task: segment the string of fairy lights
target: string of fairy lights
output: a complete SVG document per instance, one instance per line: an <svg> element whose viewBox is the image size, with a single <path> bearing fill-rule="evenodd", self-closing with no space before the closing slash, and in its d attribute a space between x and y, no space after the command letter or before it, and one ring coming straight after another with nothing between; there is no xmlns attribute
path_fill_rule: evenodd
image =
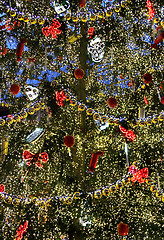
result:
<svg viewBox="0 0 164 240"><path fill-rule="evenodd" d="M34 115L33 114L41 109L44 110L45 108L45 103L41 98L40 100L33 103L29 105L30 106L24 109L20 112L15 114L9 115L8 115L5 120L5 117L1 118L0 119L0 125L1 127L5 125L6 124L10 125L14 123L19 122L24 119L27 118L28 114L30 115ZM4 106L7 107L10 105L4 102L2 102L1 106L4 107Z"/></svg>
<svg viewBox="0 0 164 240"><path fill-rule="evenodd" d="M71 13L67 11L64 15L66 21L72 20L74 22L78 22L79 20L83 22L85 22L90 21L88 20L95 21L98 17L98 19L102 19L105 17L111 17L114 12L117 13L119 13L121 9L122 8L120 7L125 8L127 4L131 2L131 0L128 0L124 1L120 2L122 3L112 4L111 3L110 8L104 8L103 11L99 11L97 14L93 14L93 9L88 8L88 12L84 14L85 13ZM15 8L13 8L6 4L5 1L3 3L7 11L8 12L9 12L11 17L16 17L19 21L30 22L31 24L35 24L38 23L41 25L42 25L46 22L44 21L49 21L49 18L47 18L44 16L35 16L37 15L31 16L32 15L31 13L28 17L24 12L22 12ZM55 17L56 17L59 15L54 11Z"/></svg>
<svg viewBox="0 0 164 240"><path fill-rule="evenodd" d="M102 123L108 122L111 125L119 125L124 118L117 118L113 116L111 116L103 115L102 117L100 112L97 112L93 109L89 107L85 104L81 102L78 101L75 96L74 96L66 89L55 80L53 80L52 83L52 85L59 85L66 93L66 101L69 101L71 106L78 106L78 110L81 111L86 111L87 115L92 116L93 116L93 120L101 120ZM158 124L158 122L162 122L164 119L164 112L162 111L159 115L149 116L147 118L141 119L136 119L135 122L130 122L132 127L140 126L141 127L148 126L152 124Z"/></svg>
<svg viewBox="0 0 164 240"><path fill-rule="evenodd" d="M133 176L132 172L127 174L129 175L124 176L123 179L116 181L116 182L102 188L103 189L96 190L92 192L74 192L73 194L69 194L72 196L57 196L46 198L33 197L32 195L29 199L29 197L22 197L12 196L12 195L5 192L0 192L0 197L3 202L8 204L15 205L23 205L32 203L39 207L52 206L50 205L54 203L52 202L56 202L64 204L70 204L75 200L87 197L91 197L91 199L101 199L103 195L104 197L108 197L112 194L116 193L116 191L120 190L125 186L129 185ZM148 176L148 177L143 180L143 182L147 184L150 188L150 191L155 194L157 198L159 198L163 203L164 201L164 195L163 190L159 188L157 184Z"/></svg>

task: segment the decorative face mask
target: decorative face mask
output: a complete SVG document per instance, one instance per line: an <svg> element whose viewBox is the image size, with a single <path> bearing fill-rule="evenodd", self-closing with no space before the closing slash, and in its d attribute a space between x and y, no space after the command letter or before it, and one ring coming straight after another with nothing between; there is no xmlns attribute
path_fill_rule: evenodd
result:
<svg viewBox="0 0 164 240"><path fill-rule="evenodd" d="M55 0L53 3L53 5L55 9L55 12L56 10L57 14L60 14L64 12L68 9L69 9L70 5L71 4L67 1L63 1L63 4L62 1L58 0Z"/></svg>
<svg viewBox="0 0 164 240"><path fill-rule="evenodd" d="M88 47L88 52L90 53L92 60L92 61L96 62L100 62L103 59L104 55L104 51L105 45L100 38L97 37L97 38L91 40L90 45Z"/></svg>
<svg viewBox="0 0 164 240"><path fill-rule="evenodd" d="M34 87L30 85L29 85L25 87L25 93L29 99L30 100L32 101L33 100L37 98L39 93L39 92L38 88Z"/></svg>

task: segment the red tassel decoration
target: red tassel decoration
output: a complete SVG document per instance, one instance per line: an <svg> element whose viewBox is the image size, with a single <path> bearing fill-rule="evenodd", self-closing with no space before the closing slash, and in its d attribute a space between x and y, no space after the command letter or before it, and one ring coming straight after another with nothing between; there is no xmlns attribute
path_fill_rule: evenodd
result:
<svg viewBox="0 0 164 240"><path fill-rule="evenodd" d="M101 154L101 156L105 153L101 151L100 151L96 153L93 153L91 159L89 166L89 172L94 172L94 170L96 166L98 159L98 158Z"/></svg>
<svg viewBox="0 0 164 240"><path fill-rule="evenodd" d="M21 39L22 40L18 43L17 48L16 54L17 58L17 61L21 61L21 59L23 52L24 47L24 43L27 43L26 39L25 38Z"/></svg>

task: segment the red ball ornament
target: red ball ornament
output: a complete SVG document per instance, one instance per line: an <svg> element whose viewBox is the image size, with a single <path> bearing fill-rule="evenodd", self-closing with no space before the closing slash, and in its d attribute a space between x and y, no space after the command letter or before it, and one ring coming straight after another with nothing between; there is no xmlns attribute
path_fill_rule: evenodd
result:
<svg viewBox="0 0 164 240"><path fill-rule="evenodd" d="M80 79L82 79L84 76L84 71L83 70L79 68L80 69L76 69L74 72L75 78Z"/></svg>
<svg viewBox="0 0 164 240"><path fill-rule="evenodd" d="M79 4L80 8L81 8L85 7L86 3L86 0L79 0Z"/></svg>
<svg viewBox="0 0 164 240"><path fill-rule="evenodd" d="M149 85L152 80L152 75L148 73L146 73L145 75L144 73L143 79L144 83L148 85L148 83Z"/></svg>
<svg viewBox="0 0 164 240"><path fill-rule="evenodd" d="M164 104L164 96L162 97L161 98L161 103Z"/></svg>
<svg viewBox="0 0 164 240"><path fill-rule="evenodd" d="M110 108L115 108L117 105L117 100L115 98L111 97L109 99L108 97L107 103Z"/></svg>
<svg viewBox="0 0 164 240"><path fill-rule="evenodd" d="M18 94L20 90L20 86L16 84L13 84L10 86L10 90L11 94L16 95Z"/></svg>
<svg viewBox="0 0 164 240"><path fill-rule="evenodd" d="M64 144L68 147L72 147L74 145L75 141L73 136L69 135L68 135L64 137Z"/></svg>
<svg viewBox="0 0 164 240"><path fill-rule="evenodd" d="M126 236L128 234L129 230L129 226L128 225L123 223L119 223L117 227L118 234L121 236Z"/></svg>

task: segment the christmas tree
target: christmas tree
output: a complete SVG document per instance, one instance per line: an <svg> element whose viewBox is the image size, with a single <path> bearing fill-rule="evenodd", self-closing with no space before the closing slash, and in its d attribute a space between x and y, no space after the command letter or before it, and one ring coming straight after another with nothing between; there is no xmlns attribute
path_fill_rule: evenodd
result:
<svg viewBox="0 0 164 240"><path fill-rule="evenodd" d="M164 227L163 223L164 183L163 158L164 154L163 133L164 108L163 55L164 23L164 9L162 1L151 1L127 0L123 1L91 0L63 0L49 1L16 0L12 1L3 1L1 5L0 46L1 79L0 96L0 141L1 145L0 160L0 239L44 239L105 239L163 239Z"/></svg>

